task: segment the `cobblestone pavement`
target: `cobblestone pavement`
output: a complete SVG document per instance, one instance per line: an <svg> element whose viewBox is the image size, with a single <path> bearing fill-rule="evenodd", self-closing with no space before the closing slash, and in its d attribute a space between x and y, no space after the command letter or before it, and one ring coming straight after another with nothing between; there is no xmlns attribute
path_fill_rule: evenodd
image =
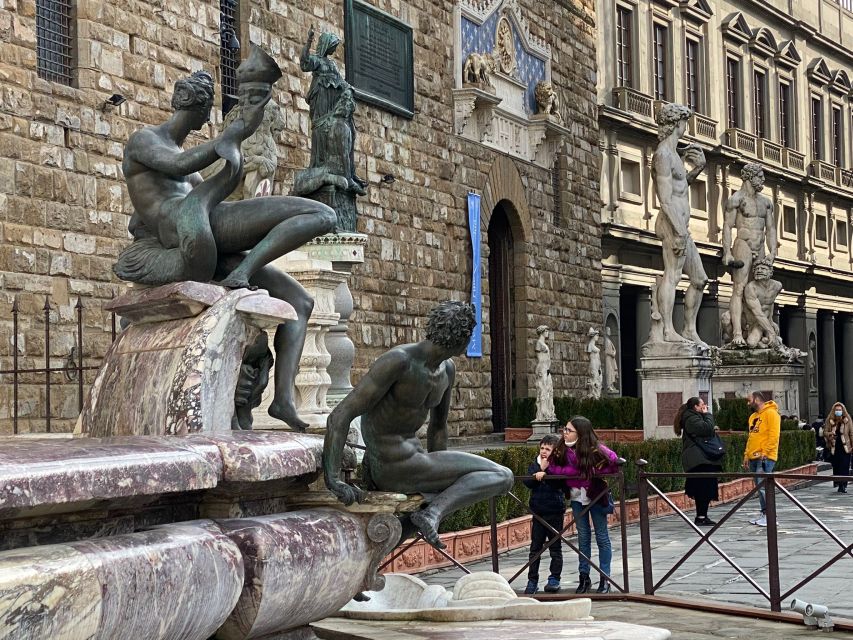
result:
<svg viewBox="0 0 853 640"><path fill-rule="evenodd" d="M656 593L686 598L701 598L769 609L769 604L752 586L706 544L701 546L666 582ZM842 547L837 544L782 494L777 494L780 577L782 593L841 551ZM767 530L750 524L748 520L757 513L757 498L738 511L712 536L712 540L764 589L768 592ZM787 599L783 605L784 610L793 597L829 606L832 613L853 620L853 589L849 587L853 566L853 558L845 557ZM853 494L838 494L829 483L816 483L810 486L793 491L793 495L838 536L846 544L853 543ZM654 519L650 525L655 581L659 580L699 538L678 515ZM642 593L643 585L639 525L629 525L628 530L629 583L632 592ZM527 561L527 548L500 555L500 573L509 579ZM450 588L463 573L454 567L419 576L427 582ZM618 583L622 583L621 541L618 528L610 530L613 549L612 575ZM564 546L565 566L562 577L564 588L574 590L577 578L576 565L570 549ZM469 570L491 571L491 559L468 565ZM729 510L729 504L711 508L710 518L716 520ZM540 573L540 589L548 576L547 557L543 557ZM511 584L518 590L523 589L526 583L526 571ZM595 608L626 607L624 603L616 604L597 602ZM691 635L682 637L747 637ZM597 550L593 540L593 560Z"/></svg>

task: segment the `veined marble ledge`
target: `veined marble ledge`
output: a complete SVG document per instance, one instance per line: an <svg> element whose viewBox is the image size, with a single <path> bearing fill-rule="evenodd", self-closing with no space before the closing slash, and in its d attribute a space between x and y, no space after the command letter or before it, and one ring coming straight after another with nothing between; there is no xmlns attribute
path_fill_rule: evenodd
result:
<svg viewBox="0 0 853 640"><path fill-rule="evenodd" d="M62 505L81 506L99 501L136 496L146 496L210 489L224 482L257 482L296 477L316 472L321 467L323 439L318 436L281 432L242 432L226 434L200 434L184 436L133 436L106 438L44 439L4 439L0 452L0 519L29 509Z"/></svg>

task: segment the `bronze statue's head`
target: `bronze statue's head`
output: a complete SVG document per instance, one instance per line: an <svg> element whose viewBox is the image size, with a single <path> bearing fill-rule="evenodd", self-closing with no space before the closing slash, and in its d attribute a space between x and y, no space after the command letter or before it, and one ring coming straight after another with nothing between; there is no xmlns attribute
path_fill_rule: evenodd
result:
<svg viewBox="0 0 853 640"><path fill-rule="evenodd" d="M752 271L755 280L762 281L770 279L773 273L773 261L768 257L766 256L755 261Z"/></svg>
<svg viewBox="0 0 853 640"><path fill-rule="evenodd" d="M741 177L744 182L749 182L755 191L760 192L763 188L765 179L762 166L757 163L747 163L743 168L741 172Z"/></svg>
<svg viewBox="0 0 853 640"><path fill-rule="evenodd" d="M182 110L199 112L204 115L204 122L208 119L214 96L214 84L212 76L207 71L196 71L188 77L176 81L171 102L172 108L176 111Z"/></svg>
<svg viewBox="0 0 853 640"><path fill-rule="evenodd" d="M322 32L319 38L316 50L317 55L323 57L332 55L339 45L341 41L339 37L333 33L327 32Z"/></svg>
<svg viewBox="0 0 853 640"><path fill-rule="evenodd" d="M676 128L681 127L680 136L684 131L687 122L693 113L689 108L683 105L669 103L661 106L656 115L656 122L658 125L658 139L662 140L668 137Z"/></svg>
<svg viewBox="0 0 853 640"><path fill-rule="evenodd" d="M475 308L470 304L465 302L451 301L446 301L439 304L430 311L427 324L426 336L430 341L455 353L463 353L469 341L476 324Z"/></svg>

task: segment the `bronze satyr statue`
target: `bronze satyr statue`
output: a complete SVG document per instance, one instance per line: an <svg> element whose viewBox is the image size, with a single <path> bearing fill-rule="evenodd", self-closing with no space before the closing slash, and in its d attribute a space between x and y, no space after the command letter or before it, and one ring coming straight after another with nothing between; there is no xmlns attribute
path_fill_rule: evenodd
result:
<svg viewBox="0 0 853 640"><path fill-rule="evenodd" d="M444 302L432 310L429 316L426 341L395 347L379 357L363 378L332 412L327 422L323 461L326 486L345 504L363 500L364 492L340 480L342 456L350 423L359 415L366 449L363 465L368 489L424 495L428 506L410 515L411 524L435 547L443 548L438 535L439 524L449 514L463 507L508 492L513 484L513 474L509 469L477 455L447 450L447 422L456 369L451 358L464 354L475 324L474 310L468 303ZM423 450L416 434L428 417L427 451Z"/></svg>
<svg viewBox="0 0 853 640"><path fill-rule="evenodd" d="M222 201L240 184L243 165L240 144L259 127L274 84L282 75L274 59L253 44L249 56L237 69L240 116L227 126L219 137L186 150L181 147L191 131L199 130L208 121L214 93L213 77L202 70L176 82L172 103L175 112L166 122L138 130L129 139L125 149L123 169L135 212L128 227L135 241L120 254L113 271L125 281L155 285L187 280L206 282L217 278L220 285L231 288L260 287L294 306L299 320L279 325L275 335L275 395L269 414L302 431L308 426L298 418L293 402L293 384L314 301L295 279L267 264L312 239L335 230L336 216L331 208L312 200L286 196L270 196L231 202ZM226 165L206 181L197 172L222 158Z"/></svg>

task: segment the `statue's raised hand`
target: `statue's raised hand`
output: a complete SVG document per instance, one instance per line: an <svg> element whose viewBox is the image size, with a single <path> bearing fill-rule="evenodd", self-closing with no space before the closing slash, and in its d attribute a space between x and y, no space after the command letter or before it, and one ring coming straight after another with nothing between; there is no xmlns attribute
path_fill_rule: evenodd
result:
<svg viewBox="0 0 853 640"><path fill-rule="evenodd" d="M677 235L672 239L673 253L677 256L684 256L686 252L687 241L688 235Z"/></svg>
<svg viewBox="0 0 853 640"><path fill-rule="evenodd" d="M350 505L354 502L363 502L366 493L357 487L348 484L340 480L327 480L326 483L328 489L345 505Z"/></svg>

